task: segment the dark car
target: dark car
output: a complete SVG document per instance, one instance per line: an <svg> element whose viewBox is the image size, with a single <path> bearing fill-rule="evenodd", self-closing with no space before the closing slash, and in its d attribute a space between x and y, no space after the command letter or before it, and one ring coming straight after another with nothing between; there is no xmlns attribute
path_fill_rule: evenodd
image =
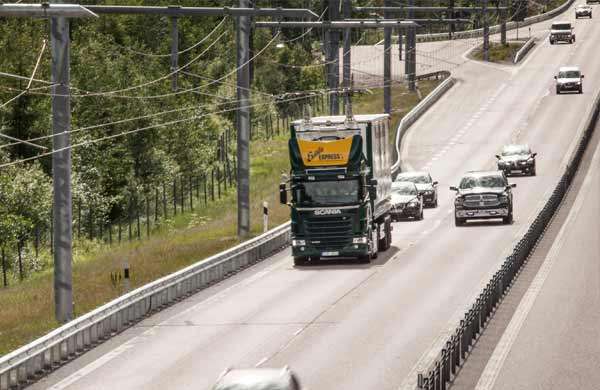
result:
<svg viewBox="0 0 600 390"><path fill-rule="evenodd" d="M392 182L392 219L397 221L398 220L406 218L413 218L419 220L423 220L423 206L422 197L419 193L415 184L411 182Z"/></svg>
<svg viewBox="0 0 600 390"><path fill-rule="evenodd" d="M295 373L291 371L287 366L283 368L260 368L238 369L229 369L223 372L212 389L215 390L301 390L300 383Z"/></svg>
<svg viewBox="0 0 600 390"><path fill-rule="evenodd" d="M468 172L462 178L458 187L450 187L450 189L456 191L455 204L455 226L461 226L469 219L483 219L502 218L503 224L511 224L513 221L513 201L512 188L516 187L516 184L509 184L505 175L502 171L479 171L475 172Z"/></svg>
<svg viewBox="0 0 600 390"><path fill-rule="evenodd" d="M502 150L501 154L496 156L498 169L504 172L508 176L513 172L517 171L523 174L527 174L532 176L536 176L536 162L535 158L537 154L532 152L528 145L507 145Z"/></svg>
<svg viewBox="0 0 600 390"><path fill-rule="evenodd" d="M421 195L424 205L430 207L437 207L438 203L437 181L433 181L429 173L427 172L405 172L399 174L394 181L401 182L412 182L416 185L417 189Z"/></svg>

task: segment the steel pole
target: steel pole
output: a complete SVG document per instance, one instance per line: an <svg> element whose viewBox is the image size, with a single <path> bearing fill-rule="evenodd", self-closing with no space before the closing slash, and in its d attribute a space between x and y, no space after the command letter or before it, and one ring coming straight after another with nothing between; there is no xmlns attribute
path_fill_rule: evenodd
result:
<svg viewBox="0 0 600 390"><path fill-rule="evenodd" d="M391 111L391 39L392 29L389 27L385 27L384 30L384 112L390 115ZM388 19L390 15L387 11L384 11L384 18ZM385 6L389 6L389 0L385 0L384 3Z"/></svg>
<svg viewBox="0 0 600 390"><path fill-rule="evenodd" d="M349 28L344 29L343 52L343 81L344 87L349 88L351 79L351 29ZM344 5L343 12L344 18L351 18L351 0L344 0L343 7Z"/></svg>
<svg viewBox="0 0 600 390"><path fill-rule="evenodd" d="M407 48L408 54L405 59L408 64L409 71L407 75L408 87L410 91L416 91L416 86L415 82L416 78L416 28L413 27L408 30L407 39Z"/></svg>
<svg viewBox="0 0 600 390"><path fill-rule="evenodd" d="M237 174L238 178L237 183L238 215L238 237L243 238L248 237L250 230L250 212L249 205L250 201L249 174L250 158L249 154L250 122L250 95L249 90L250 86L249 61L250 57L249 53L250 47L249 41L250 33L250 20L248 16L239 16L237 22L237 64L238 68L237 75L237 87L238 109L236 112L237 136ZM239 7L245 8L249 6L249 0L239 0Z"/></svg>
<svg viewBox="0 0 600 390"><path fill-rule="evenodd" d="M59 323L64 323L73 319L72 264L72 210L71 187L71 154L69 133L70 129L70 90L69 86L70 78L69 69L70 59L69 20L65 17L52 17L51 22L51 44L52 54L51 79L56 85L52 87L52 102L53 144L52 166L53 182L53 225L54 283L55 317Z"/></svg>
<svg viewBox="0 0 600 390"><path fill-rule="evenodd" d="M329 47L330 53L329 76L330 80L329 84L329 88L336 90L339 88L339 40L340 42L339 34L339 30L329 30ZM329 0L329 6L328 11L330 20L334 21L339 19L339 5L340 0ZM339 96L338 92L334 91L329 95L331 96L330 105L330 115L339 115Z"/></svg>
<svg viewBox="0 0 600 390"><path fill-rule="evenodd" d="M487 0L483 0L483 58L485 62L489 61L489 28L488 24L487 5Z"/></svg>
<svg viewBox="0 0 600 390"><path fill-rule="evenodd" d="M178 68L178 40L179 42L178 33L178 17L172 17L171 20L171 72L175 72ZM177 92L178 88L178 73L174 73L172 76L172 90Z"/></svg>

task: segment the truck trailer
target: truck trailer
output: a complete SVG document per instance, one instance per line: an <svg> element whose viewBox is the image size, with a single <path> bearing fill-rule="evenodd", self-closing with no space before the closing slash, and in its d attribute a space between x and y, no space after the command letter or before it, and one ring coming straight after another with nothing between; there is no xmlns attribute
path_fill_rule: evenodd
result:
<svg viewBox="0 0 600 390"><path fill-rule="evenodd" d="M352 257L366 263L377 257L379 251L386 251L391 245L391 170L392 160L389 139L390 117L386 114L342 116L323 116L294 121L290 126L291 136L288 144L289 148L291 171L288 179L280 184L280 202L291 207L291 239L294 264L298 266L323 258Z"/></svg>

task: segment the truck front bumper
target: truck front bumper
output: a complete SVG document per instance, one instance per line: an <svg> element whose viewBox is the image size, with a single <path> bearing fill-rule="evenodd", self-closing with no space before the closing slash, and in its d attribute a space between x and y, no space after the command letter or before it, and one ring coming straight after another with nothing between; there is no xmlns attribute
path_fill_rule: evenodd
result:
<svg viewBox="0 0 600 390"><path fill-rule="evenodd" d="M318 257L325 258L348 257L357 257L366 255L370 252L367 244L349 244L341 248L335 248L317 247L309 243L305 245L292 246L292 255L295 257Z"/></svg>
<svg viewBox="0 0 600 390"><path fill-rule="evenodd" d="M509 208L495 208L491 209L465 209L455 210L455 216L458 218L479 218L483 219L492 218L499 218L508 216L509 212Z"/></svg>

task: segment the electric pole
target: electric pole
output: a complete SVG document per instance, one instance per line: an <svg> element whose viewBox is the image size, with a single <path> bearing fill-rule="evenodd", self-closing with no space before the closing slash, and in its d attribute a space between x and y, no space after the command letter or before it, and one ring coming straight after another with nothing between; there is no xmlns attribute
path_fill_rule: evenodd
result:
<svg viewBox="0 0 600 390"><path fill-rule="evenodd" d="M483 19L483 60L487 62L488 60L489 62L489 28L488 24L487 5L487 0L483 0L483 9L482 13Z"/></svg>
<svg viewBox="0 0 600 390"><path fill-rule="evenodd" d="M237 97L239 106L236 112L237 128L237 158L238 164L237 168L238 228L238 237L243 238L248 236L250 232L250 207L249 168L250 164L249 147L251 126L250 115L250 95L249 91L250 85L250 71L249 67L250 53L250 19L248 15L238 16L237 25ZM248 8L250 0L239 0L239 8Z"/></svg>
<svg viewBox="0 0 600 390"><path fill-rule="evenodd" d="M391 113L391 39L392 29L389 27L385 27L384 30L384 111L387 115ZM388 19L390 15L387 10L384 13L384 19ZM390 0L384 0L384 6L389 6Z"/></svg>
<svg viewBox="0 0 600 390"><path fill-rule="evenodd" d="M172 89L175 93L178 89L178 73L176 72L178 68L178 43L179 39L178 34L178 17L172 17L171 20L171 72L175 72L172 76Z"/></svg>

